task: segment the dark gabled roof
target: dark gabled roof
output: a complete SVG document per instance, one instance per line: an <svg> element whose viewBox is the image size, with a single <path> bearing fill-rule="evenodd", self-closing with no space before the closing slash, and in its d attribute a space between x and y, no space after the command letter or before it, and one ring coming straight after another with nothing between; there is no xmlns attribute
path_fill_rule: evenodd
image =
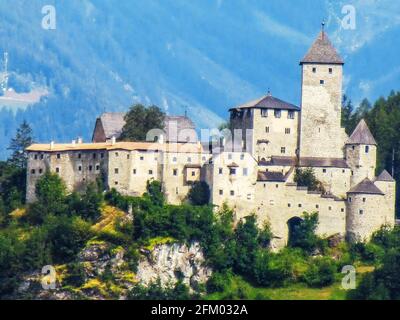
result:
<svg viewBox="0 0 400 320"><path fill-rule="evenodd" d="M354 144L373 145L377 145L377 144L375 140L364 119L362 119L357 126L350 137L347 143L348 144Z"/></svg>
<svg viewBox="0 0 400 320"><path fill-rule="evenodd" d="M102 124L106 139L111 139L112 137L119 138L122 132L123 127L125 124L125 118L126 113L118 112L114 112L110 113L103 113L98 119ZM172 142L176 141L179 137L178 135L182 130L189 129L195 130L195 126L191 119L186 116L165 116L165 126L164 130L166 134L166 140Z"/></svg>
<svg viewBox="0 0 400 320"><path fill-rule="evenodd" d="M387 170L383 170L381 174L377 177L376 181L382 181L393 182L395 181L392 176L391 176Z"/></svg>
<svg viewBox="0 0 400 320"><path fill-rule="evenodd" d="M309 157L302 157L304 158L300 158L299 165L301 167L325 167L344 168L349 168L349 167L345 159L339 158L329 158Z"/></svg>
<svg viewBox="0 0 400 320"><path fill-rule="evenodd" d="M253 108L262 109L278 109L285 110L300 111L300 108L297 106L279 99L274 97L269 94L260 98L230 109L230 111L240 109L249 109Z"/></svg>
<svg viewBox="0 0 400 320"><path fill-rule="evenodd" d="M285 176L280 172L258 171L257 181L272 182L285 182L286 180Z"/></svg>
<svg viewBox="0 0 400 320"><path fill-rule="evenodd" d="M260 160L258 164L261 166L294 166L296 163L296 158L292 157L274 156L272 156L270 161L264 161Z"/></svg>
<svg viewBox="0 0 400 320"><path fill-rule="evenodd" d="M349 191L347 192L350 194L371 194L384 195L384 194L372 181L367 178L365 178L365 179L354 187Z"/></svg>
<svg viewBox="0 0 400 320"><path fill-rule="evenodd" d="M327 35L324 31L321 31L313 44L305 56L301 61L300 64L308 63L325 64L344 64L344 62L330 41Z"/></svg>

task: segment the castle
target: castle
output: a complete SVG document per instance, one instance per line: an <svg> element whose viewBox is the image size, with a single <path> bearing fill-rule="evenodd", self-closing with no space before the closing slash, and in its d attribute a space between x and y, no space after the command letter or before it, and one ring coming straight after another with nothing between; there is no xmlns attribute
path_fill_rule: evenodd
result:
<svg viewBox="0 0 400 320"><path fill-rule="evenodd" d="M152 179L161 181L167 201L172 204L178 204L185 200L192 185L197 181L207 181L211 192L210 202L218 207L226 203L235 210L235 219L241 219L252 213L256 214L259 224L269 223L274 236L271 247L278 249L286 245L292 228L301 220L303 212L319 212L318 234L322 236L340 235L352 241L365 241L383 225L393 226L395 222L395 182L386 170L375 177L377 144L366 123L362 120L349 138L341 126L341 107L343 68L344 62L330 42L326 33L322 30L300 64L302 72L301 107L283 101L269 94L258 99L230 109L230 125L233 132L231 143L225 142L222 148L211 148L198 140L192 122L186 117L167 117L165 126L170 134L159 134L157 142L117 142L124 123L122 114L105 114L97 119L92 143L73 142L69 144L34 144L27 149L29 155L27 173L27 202L35 201L35 183L47 169L63 177L69 191L80 190L88 183L103 175L109 187L127 195L141 195L146 191L146 182ZM310 190L295 183L296 168L312 168L317 179L322 183L324 192Z"/></svg>

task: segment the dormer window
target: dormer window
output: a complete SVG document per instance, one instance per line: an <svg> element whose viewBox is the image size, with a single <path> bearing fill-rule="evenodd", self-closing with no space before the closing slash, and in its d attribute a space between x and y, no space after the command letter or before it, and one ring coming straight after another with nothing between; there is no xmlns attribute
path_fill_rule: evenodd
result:
<svg viewBox="0 0 400 320"><path fill-rule="evenodd" d="M316 73L316 69L317 71L316 67L313 67L312 70L313 73Z"/></svg>
<svg viewBox="0 0 400 320"><path fill-rule="evenodd" d="M295 114L294 111L288 111L288 119L294 119L295 118Z"/></svg>
<svg viewBox="0 0 400 320"><path fill-rule="evenodd" d="M369 146L365 146L365 153L369 153Z"/></svg>
<svg viewBox="0 0 400 320"><path fill-rule="evenodd" d="M275 111L274 109L274 114L275 118L281 118L281 110L280 109L276 109Z"/></svg>

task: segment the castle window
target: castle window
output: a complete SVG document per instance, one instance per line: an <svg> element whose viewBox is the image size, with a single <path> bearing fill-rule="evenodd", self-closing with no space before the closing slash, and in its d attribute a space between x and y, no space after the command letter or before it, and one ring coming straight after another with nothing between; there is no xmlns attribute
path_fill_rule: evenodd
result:
<svg viewBox="0 0 400 320"><path fill-rule="evenodd" d="M42 160L44 159L44 155L42 153L40 156L41 161Z"/></svg>
<svg viewBox="0 0 400 320"><path fill-rule="evenodd" d="M38 157L35 153L34 158L36 161L38 158Z"/></svg>
<svg viewBox="0 0 400 320"><path fill-rule="evenodd" d="M288 119L294 119L295 118L295 114L294 111L288 111Z"/></svg>
<svg viewBox="0 0 400 320"><path fill-rule="evenodd" d="M120 183L117 181L115 181L114 184L117 185Z"/></svg>
<svg viewBox="0 0 400 320"><path fill-rule="evenodd" d="M243 168L243 176L248 176L248 168Z"/></svg>
<svg viewBox="0 0 400 320"><path fill-rule="evenodd" d="M344 170L343 168L342 173L345 173L345 169Z"/></svg>
<svg viewBox="0 0 400 320"><path fill-rule="evenodd" d="M286 148L285 147L281 147L281 154L285 154L286 150Z"/></svg>
<svg viewBox="0 0 400 320"><path fill-rule="evenodd" d="M298 204L298 207L301 208L302 206L302 204Z"/></svg>
<svg viewBox="0 0 400 320"><path fill-rule="evenodd" d="M369 146L365 146L365 153L369 153Z"/></svg>
<svg viewBox="0 0 400 320"><path fill-rule="evenodd" d="M319 209L319 205L317 203L316 208Z"/></svg>
<svg viewBox="0 0 400 320"><path fill-rule="evenodd" d="M264 183L263 187L266 188L266 184Z"/></svg>
<svg viewBox="0 0 400 320"><path fill-rule="evenodd" d="M323 173L326 173L328 171L325 169L323 169Z"/></svg>
<svg viewBox="0 0 400 320"><path fill-rule="evenodd" d="M359 210L359 214L361 215L365 212L363 210Z"/></svg>
<svg viewBox="0 0 400 320"><path fill-rule="evenodd" d="M117 152L115 152L115 156L118 157L119 155L119 153Z"/></svg>
<svg viewBox="0 0 400 320"><path fill-rule="evenodd" d="M285 128L285 134L290 134L291 131L290 128Z"/></svg>
<svg viewBox="0 0 400 320"><path fill-rule="evenodd" d="M180 188L176 187L176 192L177 196L179 193L179 189Z"/></svg>
<svg viewBox="0 0 400 320"><path fill-rule="evenodd" d="M289 209L291 206L291 204L289 202L288 205Z"/></svg>
<svg viewBox="0 0 400 320"><path fill-rule="evenodd" d="M331 211L332 209L331 205L330 207L329 205L328 210Z"/></svg>
<svg viewBox="0 0 400 320"><path fill-rule="evenodd" d="M281 110L280 109L276 109L275 111L274 109L274 114L275 118L281 118Z"/></svg>
<svg viewBox="0 0 400 320"><path fill-rule="evenodd" d="M366 198L363 198L363 202L365 203L366 202Z"/></svg>
<svg viewBox="0 0 400 320"><path fill-rule="evenodd" d="M43 172L43 170L41 169L39 169L39 174L42 174Z"/></svg>
<svg viewBox="0 0 400 320"><path fill-rule="evenodd" d="M149 175L153 175L153 170L149 170Z"/></svg>
<svg viewBox="0 0 400 320"><path fill-rule="evenodd" d="M236 168L230 168L229 170L229 174L232 175L236 175Z"/></svg>
<svg viewBox="0 0 400 320"><path fill-rule="evenodd" d="M261 109L261 116L264 117L268 117L268 110L266 109Z"/></svg>
<svg viewBox="0 0 400 320"><path fill-rule="evenodd" d="M60 159L61 158L61 154L57 154L57 159Z"/></svg>
<svg viewBox="0 0 400 320"><path fill-rule="evenodd" d="M82 166L78 166L78 171L82 171Z"/></svg>
<svg viewBox="0 0 400 320"><path fill-rule="evenodd" d="M344 212L344 208L341 208L341 212Z"/></svg>
<svg viewBox="0 0 400 320"><path fill-rule="evenodd" d="M235 193L232 189L230 192L231 197L232 196L236 195L235 194Z"/></svg>
<svg viewBox="0 0 400 320"><path fill-rule="evenodd" d="M119 169L117 168L115 168L114 171L115 174L119 174Z"/></svg>
<svg viewBox="0 0 400 320"><path fill-rule="evenodd" d="M101 153L101 157L103 160L104 156L104 153Z"/></svg>
<svg viewBox="0 0 400 320"><path fill-rule="evenodd" d="M251 200L252 196L251 194L247 194L247 200Z"/></svg>
<svg viewBox="0 0 400 320"><path fill-rule="evenodd" d="M329 74L332 74L333 73L333 69L331 68L329 68Z"/></svg>
<svg viewBox="0 0 400 320"><path fill-rule="evenodd" d="M219 168L219 174L222 175L223 173L223 169L221 168Z"/></svg>
<svg viewBox="0 0 400 320"><path fill-rule="evenodd" d="M127 155L127 159L130 159L130 155L128 153Z"/></svg>
<svg viewBox="0 0 400 320"><path fill-rule="evenodd" d="M223 190L220 189L219 191L219 195L223 195Z"/></svg>
<svg viewBox="0 0 400 320"><path fill-rule="evenodd" d="M280 185L276 184L276 188L279 188L279 186Z"/></svg>
<svg viewBox="0 0 400 320"><path fill-rule="evenodd" d="M93 153L93 159L96 159L96 153Z"/></svg>
<svg viewBox="0 0 400 320"><path fill-rule="evenodd" d="M100 165L96 165L96 171L99 171L100 169Z"/></svg>
<svg viewBox="0 0 400 320"><path fill-rule="evenodd" d="M355 146L353 144L352 149L353 150L355 150Z"/></svg>
<svg viewBox="0 0 400 320"><path fill-rule="evenodd" d="M192 160L191 157L188 157L187 160L188 163L191 163Z"/></svg>
<svg viewBox="0 0 400 320"><path fill-rule="evenodd" d="M325 81L324 80L320 80L320 84L323 85L325 84Z"/></svg>
<svg viewBox="0 0 400 320"><path fill-rule="evenodd" d="M60 172L60 168L58 166L56 169L56 173L59 173Z"/></svg>
<svg viewBox="0 0 400 320"><path fill-rule="evenodd" d="M240 157L241 160L244 160L245 155L243 154L241 154Z"/></svg>
<svg viewBox="0 0 400 320"><path fill-rule="evenodd" d="M313 67L312 70L313 73L316 73L316 69L317 71L316 67Z"/></svg>
<svg viewBox="0 0 400 320"><path fill-rule="evenodd" d="M78 159L81 159L81 155L82 156L80 152L78 155Z"/></svg>
<svg viewBox="0 0 400 320"><path fill-rule="evenodd" d="M348 200L350 201L348 202L352 202L352 198L350 196Z"/></svg>
<svg viewBox="0 0 400 320"><path fill-rule="evenodd" d="M89 165L89 171L92 171L93 168L92 165Z"/></svg>
<svg viewBox="0 0 400 320"><path fill-rule="evenodd" d="M265 129L266 133L269 133L270 131L270 129L268 125Z"/></svg>
<svg viewBox="0 0 400 320"><path fill-rule="evenodd" d="M192 170L191 175L193 178L196 174L196 172L194 171L193 172Z"/></svg>
<svg viewBox="0 0 400 320"><path fill-rule="evenodd" d="M36 173L35 169L32 169L31 172L31 174L35 174Z"/></svg>
<svg viewBox="0 0 400 320"><path fill-rule="evenodd" d="M133 169L133 174L136 175L137 171L137 169Z"/></svg>
<svg viewBox="0 0 400 320"><path fill-rule="evenodd" d="M142 156L140 156L140 160L143 161L144 159L144 157Z"/></svg>
<svg viewBox="0 0 400 320"><path fill-rule="evenodd" d="M173 162L177 162L177 157L173 157Z"/></svg>
<svg viewBox="0 0 400 320"><path fill-rule="evenodd" d="M177 169L173 169L173 175L176 176L178 175L178 170Z"/></svg>

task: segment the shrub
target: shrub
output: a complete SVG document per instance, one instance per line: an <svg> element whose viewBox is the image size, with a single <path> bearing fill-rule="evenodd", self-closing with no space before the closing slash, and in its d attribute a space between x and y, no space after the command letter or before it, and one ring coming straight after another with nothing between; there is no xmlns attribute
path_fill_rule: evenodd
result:
<svg viewBox="0 0 400 320"><path fill-rule="evenodd" d="M199 182L195 182L192 186L188 194L188 198L191 204L194 205L199 206L206 205L209 203L210 197L210 189L207 183L203 181Z"/></svg>
<svg viewBox="0 0 400 320"><path fill-rule="evenodd" d="M302 249L309 254L313 252L316 248L321 247L321 241L315 233L318 225L318 214L317 212L309 214L305 211L303 215L303 220L296 225L292 226L291 233L289 239L289 247L297 247Z"/></svg>
<svg viewBox="0 0 400 320"><path fill-rule="evenodd" d="M325 194L325 190L322 184L316 177L313 169L311 168L303 169L297 168L295 172L294 181L296 182L298 186L307 187L308 187L309 190L314 191L319 191Z"/></svg>
<svg viewBox="0 0 400 320"><path fill-rule="evenodd" d="M316 258L312 260L308 269L304 275L304 279L307 284L312 287L322 287L330 285L334 282L335 279L336 267L335 263L329 258L325 257L323 258Z"/></svg>

